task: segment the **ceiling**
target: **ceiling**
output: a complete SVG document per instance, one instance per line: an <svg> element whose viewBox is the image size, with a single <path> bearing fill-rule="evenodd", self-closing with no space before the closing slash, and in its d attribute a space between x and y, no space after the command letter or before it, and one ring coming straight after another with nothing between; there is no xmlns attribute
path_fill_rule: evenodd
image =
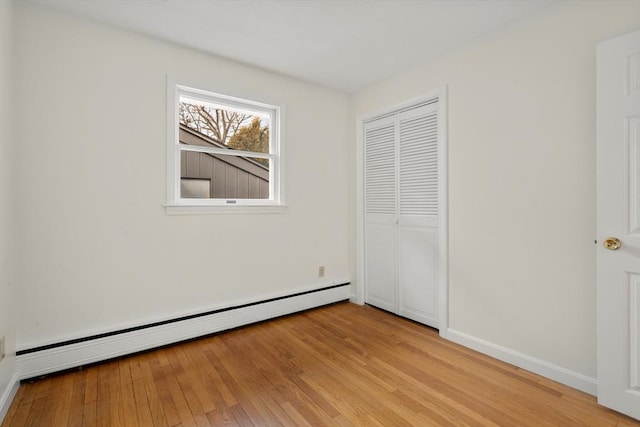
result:
<svg viewBox="0 0 640 427"><path fill-rule="evenodd" d="M73 14L260 67L345 92L351 93L411 66L434 57L545 7L559 0L57 0L30 0L36 3L68 12Z"/></svg>

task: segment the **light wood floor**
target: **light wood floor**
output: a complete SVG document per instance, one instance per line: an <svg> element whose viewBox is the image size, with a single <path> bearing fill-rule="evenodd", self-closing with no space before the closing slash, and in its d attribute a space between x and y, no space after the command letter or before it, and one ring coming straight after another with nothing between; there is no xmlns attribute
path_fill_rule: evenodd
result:
<svg viewBox="0 0 640 427"><path fill-rule="evenodd" d="M593 397L438 338L436 331L370 307L340 303L329 306L68 373L21 386L2 426L214 426L229 425L252 426L331 426L338 425L389 426L467 425L474 426L639 426L639 422L597 405Z"/></svg>

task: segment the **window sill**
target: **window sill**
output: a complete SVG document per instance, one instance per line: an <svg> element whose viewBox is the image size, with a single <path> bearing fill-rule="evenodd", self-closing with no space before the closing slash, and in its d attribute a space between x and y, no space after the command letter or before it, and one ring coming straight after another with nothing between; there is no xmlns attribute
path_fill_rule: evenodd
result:
<svg viewBox="0 0 640 427"><path fill-rule="evenodd" d="M205 214L273 214L286 212L286 205L207 205L194 205L172 204L164 204L166 215L182 215Z"/></svg>

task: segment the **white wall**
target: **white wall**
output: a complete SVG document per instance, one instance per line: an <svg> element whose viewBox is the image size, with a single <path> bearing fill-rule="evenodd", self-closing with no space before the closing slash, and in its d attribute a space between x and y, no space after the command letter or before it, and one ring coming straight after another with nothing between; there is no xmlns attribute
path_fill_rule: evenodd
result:
<svg viewBox="0 0 640 427"><path fill-rule="evenodd" d="M17 7L16 27L17 71L19 160L16 184L19 198L16 275L20 283L18 348L22 349L67 339L202 311L241 302L349 281L347 200L348 96L272 73L38 7L25 5ZM204 85L220 93L281 105L285 107L287 213L283 214L166 216L165 212L166 74ZM325 279L317 278L318 265L326 265Z"/></svg>
<svg viewBox="0 0 640 427"><path fill-rule="evenodd" d="M640 28L640 1L563 2L438 59L422 64L359 92L351 101L353 124L357 114L374 111L429 92L448 84L450 171L450 328L469 335L592 378L596 377L595 263L595 47L597 42ZM352 145L350 155L355 164L355 149Z"/></svg>
<svg viewBox="0 0 640 427"><path fill-rule="evenodd" d="M11 80L13 63L12 54L12 33L13 23L12 2L0 2L0 337L5 336L5 349L7 357L0 362L0 423L2 419L3 401L13 384L12 377L15 371L15 313L16 301L14 296L13 275L13 232L14 228L12 223L14 202L13 195L13 149L14 142L12 136L12 103Z"/></svg>

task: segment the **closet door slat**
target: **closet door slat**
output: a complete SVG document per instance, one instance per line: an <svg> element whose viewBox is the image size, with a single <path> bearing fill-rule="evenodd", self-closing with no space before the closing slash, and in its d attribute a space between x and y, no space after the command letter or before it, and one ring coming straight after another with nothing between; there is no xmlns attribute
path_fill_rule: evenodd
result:
<svg viewBox="0 0 640 427"><path fill-rule="evenodd" d="M394 122L390 122L380 127L365 127L365 213L370 214L387 214L394 215L396 211L396 176L395 143L396 134Z"/></svg>
<svg viewBox="0 0 640 427"><path fill-rule="evenodd" d="M399 120L399 204L400 215L438 216L438 148L437 111L432 111L426 115L422 115Z"/></svg>

